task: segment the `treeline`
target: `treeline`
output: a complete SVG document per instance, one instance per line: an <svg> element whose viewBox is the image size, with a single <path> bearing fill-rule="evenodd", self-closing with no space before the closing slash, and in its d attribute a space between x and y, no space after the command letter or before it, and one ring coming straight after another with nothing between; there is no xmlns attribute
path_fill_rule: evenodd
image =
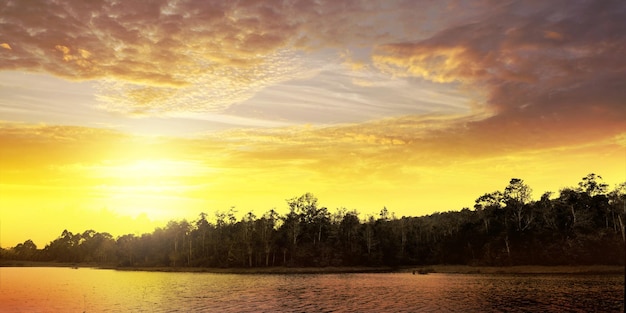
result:
<svg viewBox="0 0 626 313"><path fill-rule="evenodd" d="M418 217L396 217L384 207L378 216L360 219L358 212L341 209L331 214L327 208L318 206L317 198L309 193L286 201L290 211L284 216L272 210L259 217L250 212L238 220L233 210L226 213L216 213L215 222L210 222L204 212L194 221L171 221L164 227L139 236L129 234L115 238L109 234L88 230L82 233L74 233L64 230L61 236L39 250L30 239L10 249L2 249L1 259L68 262L91 262L121 266L259 267L278 266L391 266L437 264L498 265L517 265L526 264L559 265L605 264L625 265L625 245L626 181L610 191L599 175L589 174L574 188L563 188L554 199L551 192L544 193L538 201L531 201L531 188L520 179L514 178L503 190L484 194L476 199L473 208Z"/></svg>

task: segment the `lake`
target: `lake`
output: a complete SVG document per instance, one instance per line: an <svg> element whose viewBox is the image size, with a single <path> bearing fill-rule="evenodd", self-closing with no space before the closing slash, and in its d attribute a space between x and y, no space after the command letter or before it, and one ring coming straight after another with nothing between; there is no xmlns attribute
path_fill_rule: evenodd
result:
<svg viewBox="0 0 626 313"><path fill-rule="evenodd" d="M624 303L624 277L620 275L530 275L442 274L414 275L410 273L250 275L199 273L135 272L85 268L5 267L0 269L0 312L502 312L622 312Z"/></svg>

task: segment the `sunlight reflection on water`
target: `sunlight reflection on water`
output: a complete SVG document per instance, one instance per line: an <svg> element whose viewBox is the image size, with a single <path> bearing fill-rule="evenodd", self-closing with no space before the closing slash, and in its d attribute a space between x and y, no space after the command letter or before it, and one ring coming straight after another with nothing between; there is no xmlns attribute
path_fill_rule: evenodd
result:
<svg viewBox="0 0 626 313"><path fill-rule="evenodd" d="M245 275L188 273L131 272L82 268L77 270L66 268L0 268L0 312L269 312L469 312L619 312L623 309L624 281L621 275L485 275L438 274L413 275L409 273L371 274L279 275Z"/></svg>

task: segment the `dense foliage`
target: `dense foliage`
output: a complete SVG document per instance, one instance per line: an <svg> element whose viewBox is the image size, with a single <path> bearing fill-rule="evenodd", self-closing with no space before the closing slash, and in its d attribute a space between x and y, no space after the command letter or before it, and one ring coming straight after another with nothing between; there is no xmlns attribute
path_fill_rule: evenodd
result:
<svg viewBox="0 0 626 313"><path fill-rule="evenodd" d="M312 266L386 266L438 264L499 265L532 264L624 264L626 240L624 230L626 207L626 182L609 191L599 175L589 174L574 188L563 188L555 199L550 192L542 195L538 201L531 201L531 188L520 179L514 178L504 190L485 194L477 198L473 209L432 214L427 216L397 218L384 207L378 216L361 220L357 212L340 209L332 215L325 207L319 207L315 196L309 193L286 201L290 210L284 217L272 210L259 217L250 212L238 221L233 212L216 214L215 222L209 222L205 213L201 213L196 221L171 221L164 227L140 236L126 235L115 238L109 234L88 230L82 233L74 233L64 230L60 236L42 249L38 249L32 241L28 240L10 249L2 250L2 259L71 262L92 262L125 266L188 266L221 267Z"/></svg>

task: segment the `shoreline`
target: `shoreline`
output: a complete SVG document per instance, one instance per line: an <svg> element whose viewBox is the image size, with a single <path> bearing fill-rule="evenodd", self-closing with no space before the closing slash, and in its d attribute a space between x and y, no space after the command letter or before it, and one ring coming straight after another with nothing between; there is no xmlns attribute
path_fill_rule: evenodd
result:
<svg viewBox="0 0 626 313"><path fill-rule="evenodd" d="M625 266L613 265L557 265L553 266L541 265L495 266L444 265L388 267L366 267L362 266L346 267L268 267L246 268L216 268L194 267L120 267L113 265L90 263L67 263L20 261L0 261L0 267L57 267L80 268L108 269L112 270L123 271L165 272L231 274L277 274L281 275L288 274L336 274L359 273L380 273L439 274L485 274L489 275L498 274L567 274L574 275L583 274L590 275L595 274L600 275L607 274L625 274Z"/></svg>
<svg viewBox="0 0 626 313"><path fill-rule="evenodd" d="M624 274L625 270L624 266L616 265L556 265L552 266L544 265L527 265L505 266L480 266L458 265L432 265L434 266L412 267L404 272L411 272L414 270L419 273L468 274L535 274L539 275L556 274L580 275L603 274Z"/></svg>

